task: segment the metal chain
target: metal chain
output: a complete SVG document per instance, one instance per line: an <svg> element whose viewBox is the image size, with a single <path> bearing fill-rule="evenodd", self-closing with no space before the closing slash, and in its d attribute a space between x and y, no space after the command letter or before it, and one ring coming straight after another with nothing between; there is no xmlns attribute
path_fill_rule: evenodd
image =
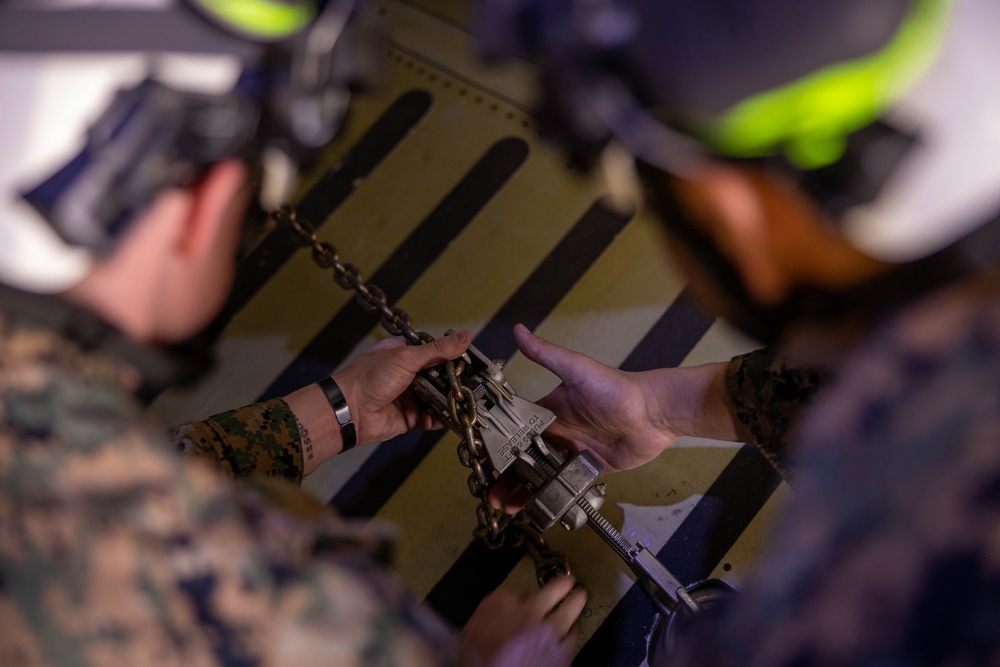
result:
<svg viewBox="0 0 1000 667"><path fill-rule="evenodd" d="M307 222L299 219L294 209L286 206L271 212L270 216L278 225L285 224L291 231L294 239L301 247L310 249L314 262L323 269L333 269L336 284L346 290L356 291L356 300L362 308L368 312L378 314L383 328L394 336L403 336L411 346L435 340L430 334L413 329L411 317L402 309L388 305L385 293L376 286L367 284L358 268L352 264L341 262L336 247L329 243L319 241L314 227Z"/></svg>
<svg viewBox="0 0 1000 667"><path fill-rule="evenodd" d="M468 480L469 492L479 500L476 512L478 524L473 533L492 549L503 547L508 533L514 533L513 547L525 546L534 559L540 586L559 573L570 573L566 556L551 548L543 536L519 515L509 515L493 508L488 499L495 477L477 427L479 418L472 390L460 381L466 369L465 360L445 362L441 370L451 386L448 399L452 419L465 430L457 449L460 464L471 470ZM313 260L320 268L333 270L335 283L342 288L356 293L356 300L367 312L378 314L382 327L392 335L404 337L409 345L418 345L433 341L433 336L414 327L410 315L402 309L388 304L384 291L366 282L358 268L350 263L342 263L335 245L318 239L314 226L298 217L294 208L286 206L271 212L270 216L275 223L287 227L298 245L310 249Z"/></svg>

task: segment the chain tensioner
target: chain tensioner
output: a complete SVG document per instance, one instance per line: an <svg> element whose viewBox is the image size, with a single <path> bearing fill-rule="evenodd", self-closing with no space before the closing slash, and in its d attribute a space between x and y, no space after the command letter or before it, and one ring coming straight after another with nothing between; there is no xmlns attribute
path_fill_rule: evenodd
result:
<svg viewBox="0 0 1000 667"><path fill-rule="evenodd" d="M482 394L482 376L474 376L471 368L473 352L481 363L484 359L474 347L462 357L427 370L414 382L413 389L437 415L459 435L458 456L460 464L471 470L468 480L470 493L480 501L476 509L477 524L473 534L491 548L498 548L507 543L509 534L512 546L525 546L534 559L540 584L559 574L569 572L569 564L565 556L551 548L540 532L525 519L522 513L513 516L494 509L488 500L490 491L499 472L492 465L480 431L490 418L480 414L477 404L476 389ZM417 345L435 340L430 334L414 328L410 315L402 309L388 304L385 293L376 286L368 284L357 266L342 262L335 246L318 238L314 227L298 217L294 209L283 207L271 213L272 219L289 230L297 244L310 250L314 262L323 269L332 269L337 286L356 293L356 300L365 311L379 315L381 326L391 335L404 337L408 344ZM508 387L499 391L506 395L513 395L497 366L486 360L498 370L487 381L494 387ZM529 403L517 397L520 404Z"/></svg>
<svg viewBox="0 0 1000 667"><path fill-rule="evenodd" d="M546 444L541 435L556 417L549 410L517 396L502 372L503 360L491 360L471 345L460 358L418 373L411 387L427 408L459 435L458 456L460 463L471 470L468 480L470 493L478 499L476 536L493 549L503 546L509 538L513 546L524 546L534 559L539 585L570 570L567 558L550 546L541 534L557 522L571 530L588 523L628 566L663 618L664 646L674 643L680 618L699 613L733 590L724 582L712 580L683 586L644 545L631 543L598 512L605 499L605 486L598 481L604 465L588 450L568 458ZM318 240L314 227L297 217L293 209L285 207L270 214L277 223L288 227L298 245L309 249L319 267L332 269L337 285L355 292L357 301L366 311L377 314L384 329L416 346L433 340L432 335L414 328L410 316L402 309L389 305L384 291L366 282L357 267L341 262L335 246ZM489 502L490 491L499 474L509 470L533 492L524 510L513 516L494 509Z"/></svg>

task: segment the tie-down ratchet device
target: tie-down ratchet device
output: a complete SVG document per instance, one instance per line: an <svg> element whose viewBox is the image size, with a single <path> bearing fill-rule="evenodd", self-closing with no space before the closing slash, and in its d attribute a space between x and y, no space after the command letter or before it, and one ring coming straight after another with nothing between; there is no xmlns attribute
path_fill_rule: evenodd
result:
<svg viewBox="0 0 1000 667"><path fill-rule="evenodd" d="M672 644L676 638L677 618L687 617L715 604L734 589L717 579L684 586L643 544L632 544L598 512L605 499L605 485L599 481L605 465L590 451L568 455L548 445L543 438L544 431L556 418L551 411L517 395L502 372L502 361L493 361L472 345L461 359L465 362L462 383L470 389L476 405L475 430L487 453L489 462L497 475L509 472L530 489L531 496L522 514L540 534L558 523L568 530L574 530L586 523L591 526L626 564L663 618L663 636ZM456 423L449 405L450 382L438 367L421 372L411 387L432 412L461 436L467 435L465 425Z"/></svg>

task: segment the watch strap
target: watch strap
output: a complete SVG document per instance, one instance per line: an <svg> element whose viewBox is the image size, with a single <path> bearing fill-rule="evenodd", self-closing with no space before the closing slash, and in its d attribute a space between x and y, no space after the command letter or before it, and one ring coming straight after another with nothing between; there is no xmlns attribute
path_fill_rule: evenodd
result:
<svg viewBox="0 0 1000 667"><path fill-rule="evenodd" d="M342 452L350 451L357 443L357 432L345 397L339 386L333 378L328 376L318 381L318 385L323 391L334 412L337 421L339 425L343 444Z"/></svg>

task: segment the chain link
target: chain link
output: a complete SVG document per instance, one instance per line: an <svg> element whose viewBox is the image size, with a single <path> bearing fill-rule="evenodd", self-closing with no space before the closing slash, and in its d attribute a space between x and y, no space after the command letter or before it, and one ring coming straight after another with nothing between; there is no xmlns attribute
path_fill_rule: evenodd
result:
<svg viewBox="0 0 1000 667"><path fill-rule="evenodd" d="M411 345L421 344L435 340L430 334L413 328L411 316L402 309L388 305L386 295L380 288L366 283L360 270L352 264L341 262L336 247L329 243L319 241L315 229L307 222L299 219L295 210L289 207L283 207L271 213L272 219L279 225L285 225L291 232L296 243L302 247L310 249L314 262L323 269L333 269L336 284L346 290L353 290L356 294L356 300L363 309L379 316L380 322L384 329L394 336L401 336Z"/></svg>
<svg viewBox="0 0 1000 667"><path fill-rule="evenodd" d="M464 360L447 361L441 369L449 384L448 403L452 418L463 430L457 450L460 464L471 470L468 480L469 492L480 501L476 509L477 526L472 533L489 547L495 549L506 545L508 533L513 536L512 547L525 547L534 559L540 586L558 574L571 572L567 558L550 547L542 535L519 515L509 515L492 507L488 500L495 478L477 428L479 417L473 391L460 380L467 367ZM321 269L333 269L335 283L343 289L355 292L357 302L366 312L377 314L383 328L393 336L403 337L409 345L417 345L434 341L433 335L414 328L410 315L401 308L390 306L383 290L366 282L357 266L341 262L336 246L324 241L319 241L314 226L298 217L294 208L285 206L270 213L275 223L288 229L299 246L310 249L313 260Z"/></svg>

